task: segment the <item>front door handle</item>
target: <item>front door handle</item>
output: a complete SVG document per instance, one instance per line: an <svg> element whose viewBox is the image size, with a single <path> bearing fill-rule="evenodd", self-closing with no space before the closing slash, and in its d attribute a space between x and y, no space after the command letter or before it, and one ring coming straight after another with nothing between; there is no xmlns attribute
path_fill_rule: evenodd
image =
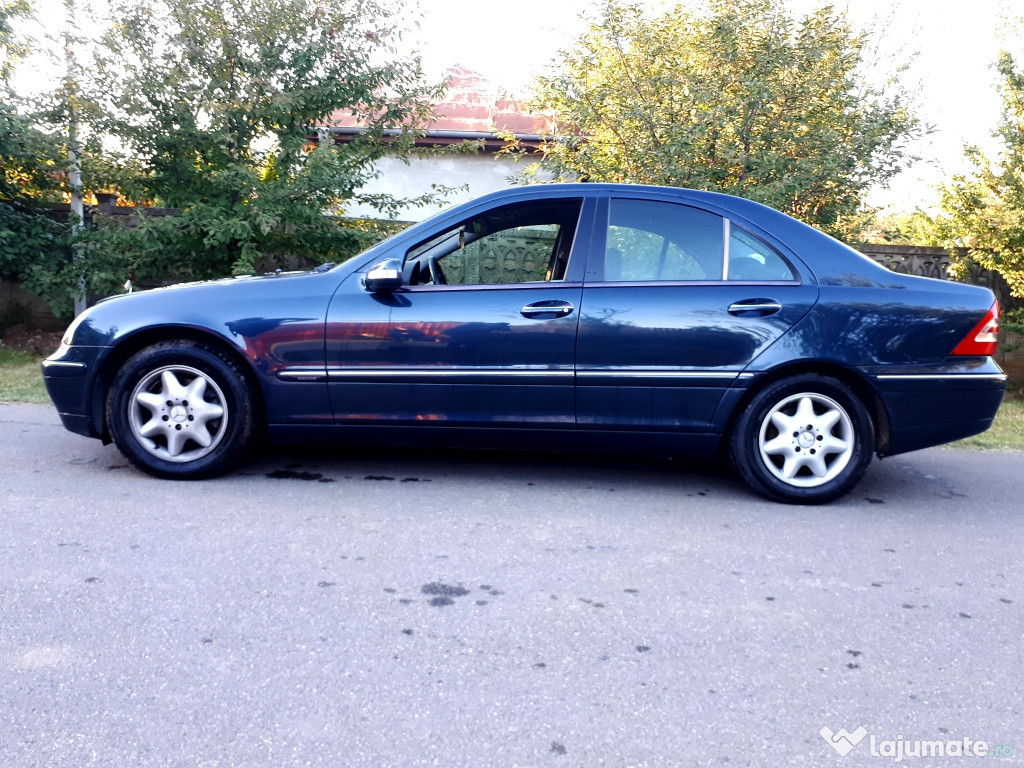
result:
<svg viewBox="0 0 1024 768"><path fill-rule="evenodd" d="M571 303L565 301L551 300L546 300L533 303L522 307L521 314L526 317L531 318L540 317L544 315L549 315L557 317L567 316L573 312L575 308Z"/></svg>
<svg viewBox="0 0 1024 768"><path fill-rule="evenodd" d="M783 308L780 302L769 299L749 299L731 304L728 308L728 312L734 315L752 317L750 316L762 317L772 315L778 312Z"/></svg>

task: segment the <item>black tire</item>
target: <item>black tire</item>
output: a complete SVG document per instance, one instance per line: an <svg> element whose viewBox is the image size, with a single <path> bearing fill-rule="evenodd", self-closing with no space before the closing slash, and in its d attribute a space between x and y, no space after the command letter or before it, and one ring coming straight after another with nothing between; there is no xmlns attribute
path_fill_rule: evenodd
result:
<svg viewBox="0 0 1024 768"><path fill-rule="evenodd" d="M847 385L831 377L807 374L775 382L756 394L736 421L729 440L730 457L741 477L755 492L772 500L798 504L819 504L833 501L851 490L860 480L870 462L874 447L874 425L863 403Z"/></svg>
<svg viewBox="0 0 1024 768"><path fill-rule="evenodd" d="M242 462L250 450L256 427L254 400L246 375L237 363L218 350L189 340L176 340L158 343L142 350L127 360L117 373L107 394L106 419L112 437L121 452L138 468L154 476L171 479L202 479L226 473Z"/></svg>

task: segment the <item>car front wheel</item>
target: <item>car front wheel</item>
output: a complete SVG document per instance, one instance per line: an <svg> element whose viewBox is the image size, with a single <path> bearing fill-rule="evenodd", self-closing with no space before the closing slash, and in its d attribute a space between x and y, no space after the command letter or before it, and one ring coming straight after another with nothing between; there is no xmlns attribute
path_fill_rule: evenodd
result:
<svg viewBox="0 0 1024 768"><path fill-rule="evenodd" d="M108 393L106 408L107 422L112 436L120 451L137 467L154 476L176 479L195 479L224 474L243 460L252 441L255 420L252 395L245 376L237 364L218 350L187 340L157 343L135 354L119 370Z"/></svg>
<svg viewBox="0 0 1024 768"><path fill-rule="evenodd" d="M873 423L862 402L847 385L831 377L808 374L776 382L757 393L737 421L730 439L730 452L733 463L745 481L759 494L777 501L802 504L827 503L847 493L862 477L870 461L874 443Z"/></svg>

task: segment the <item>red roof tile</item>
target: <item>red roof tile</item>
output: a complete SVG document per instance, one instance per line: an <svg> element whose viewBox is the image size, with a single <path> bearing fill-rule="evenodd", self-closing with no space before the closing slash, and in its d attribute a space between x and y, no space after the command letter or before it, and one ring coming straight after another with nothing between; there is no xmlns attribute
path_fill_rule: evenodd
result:
<svg viewBox="0 0 1024 768"><path fill-rule="evenodd" d="M490 136L497 132L509 132L522 136L546 135L552 133L553 119L551 114L526 111L517 100L480 74L468 69L459 67L448 71L447 76L449 85L443 99L435 105L433 118L425 128L429 131L455 131L482 137ZM358 128L361 124L354 115L337 111L333 116L333 125L344 128Z"/></svg>

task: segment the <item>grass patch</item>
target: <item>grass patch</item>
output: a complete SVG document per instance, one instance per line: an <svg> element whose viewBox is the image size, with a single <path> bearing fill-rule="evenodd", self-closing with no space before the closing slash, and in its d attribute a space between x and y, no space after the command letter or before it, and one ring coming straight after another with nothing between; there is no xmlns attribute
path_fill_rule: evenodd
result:
<svg viewBox="0 0 1024 768"><path fill-rule="evenodd" d="M12 402L46 404L51 403L44 386L40 366L41 359L27 353L0 346L0 402Z"/></svg>

